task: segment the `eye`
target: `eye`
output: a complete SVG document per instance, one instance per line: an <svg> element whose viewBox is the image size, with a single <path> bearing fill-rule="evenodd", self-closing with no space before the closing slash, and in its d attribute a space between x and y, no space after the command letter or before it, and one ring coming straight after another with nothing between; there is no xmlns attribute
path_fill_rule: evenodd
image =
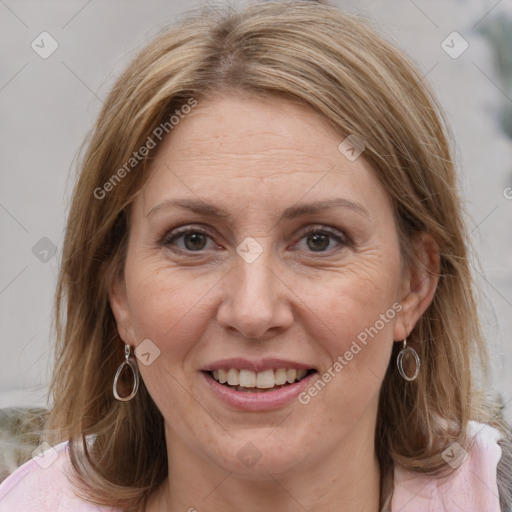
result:
<svg viewBox="0 0 512 512"><path fill-rule="evenodd" d="M193 252L197 252L210 249L214 247L213 241L207 232L196 228L193 229L189 228L184 229L177 229L167 234L164 238L162 243L167 246L173 245L182 251ZM212 245L207 247L209 241Z"/></svg>
<svg viewBox="0 0 512 512"><path fill-rule="evenodd" d="M308 248L310 252L328 252L338 246L346 246L348 242L342 233L330 227L326 227L318 228L318 227L309 230L304 234L298 244L300 246L302 241L305 241L306 251Z"/></svg>
<svg viewBox="0 0 512 512"><path fill-rule="evenodd" d="M216 246L209 233L201 229L188 227L174 230L165 235L162 241L163 245L176 247L179 251L186 252L199 252L212 249ZM348 241L343 233L326 226L309 229L303 233L301 238L297 244L299 250L304 250L308 252L330 252L340 246L344 246L348 245Z"/></svg>

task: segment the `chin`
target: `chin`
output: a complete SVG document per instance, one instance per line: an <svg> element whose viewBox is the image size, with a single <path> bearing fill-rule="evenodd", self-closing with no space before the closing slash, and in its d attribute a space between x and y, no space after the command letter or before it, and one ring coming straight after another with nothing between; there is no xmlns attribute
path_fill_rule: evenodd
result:
<svg viewBox="0 0 512 512"><path fill-rule="evenodd" d="M243 440L228 439L229 445L223 453L213 455L213 462L224 470L246 479L263 481L273 477L278 478L287 474L295 467L302 464L305 454L300 442L285 446L277 440L269 441L267 431L262 437L255 436L252 442L245 435ZM233 446L237 447L234 451Z"/></svg>

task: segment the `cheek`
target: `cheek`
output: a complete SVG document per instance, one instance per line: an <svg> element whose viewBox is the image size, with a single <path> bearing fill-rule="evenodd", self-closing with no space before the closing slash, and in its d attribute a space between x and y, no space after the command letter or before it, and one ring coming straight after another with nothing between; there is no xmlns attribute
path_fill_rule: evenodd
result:
<svg viewBox="0 0 512 512"><path fill-rule="evenodd" d="M176 417L181 418L188 417L185 411L195 411L197 403L187 384L191 370L187 365L190 360L189 355L197 346L197 340L201 339L205 326L201 320L206 320L204 310L210 300L205 295L212 285L207 286L209 278L199 279L182 278L180 272L165 266L160 262L133 258L131 262L127 262L126 283L135 345L139 345L143 340L149 339L156 346L158 355L150 365L138 364L140 374L151 396L161 411L183 411ZM174 424L187 422L174 418ZM194 421L198 421L194 414Z"/></svg>
<svg viewBox="0 0 512 512"><path fill-rule="evenodd" d="M310 333L316 344L323 347L329 356L330 366L321 369L337 376L331 380L336 382L332 387L347 393L355 398L378 389L387 368L393 343L393 325L402 306L397 302L400 279L400 254L392 252L387 258L362 257L358 262L330 276L329 282L315 288L314 298L308 301L311 305L310 319L314 316L321 321L321 329L316 333ZM312 326L312 321L305 323Z"/></svg>
<svg viewBox="0 0 512 512"><path fill-rule="evenodd" d="M190 273L181 272L167 265L162 265L162 261L154 262L149 258L134 258L127 264L126 283L132 322L136 344L147 338L157 345L163 353L173 352L172 361L180 360L175 356L187 350L192 339L198 339L203 328L200 321L204 316L204 312L210 302L209 293L216 281L211 273L193 278Z"/></svg>

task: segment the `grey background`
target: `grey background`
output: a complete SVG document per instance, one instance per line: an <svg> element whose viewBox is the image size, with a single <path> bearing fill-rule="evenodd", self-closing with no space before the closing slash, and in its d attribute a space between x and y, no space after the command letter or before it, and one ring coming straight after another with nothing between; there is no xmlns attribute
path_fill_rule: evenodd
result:
<svg viewBox="0 0 512 512"><path fill-rule="evenodd" d="M0 0L0 145L1 149L0 226L1 256L0 279L0 407L19 405L44 405L51 368L52 347L51 326L54 294L65 220L76 169L76 156L115 78L139 48L178 15L201 2L153 0L144 2L131 0L49 1ZM507 404L507 418L512 422L512 339L512 200L503 192L512 185L512 36L512 0L424 0L338 1L336 5L371 18L376 28L412 56L439 97L453 130L462 185L478 263L477 277L482 318L492 360L493 388ZM50 33L60 46L48 59L42 59L30 46L43 31ZM455 30L470 44L467 50L455 60L446 53L440 44Z"/></svg>

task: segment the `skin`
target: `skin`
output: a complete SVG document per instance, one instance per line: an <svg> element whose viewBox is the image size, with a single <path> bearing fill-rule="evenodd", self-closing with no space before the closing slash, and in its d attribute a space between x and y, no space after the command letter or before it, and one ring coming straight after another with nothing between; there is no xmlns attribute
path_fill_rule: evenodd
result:
<svg viewBox="0 0 512 512"><path fill-rule="evenodd" d="M432 238L424 234L414 241L419 265L414 268L402 265L398 237L389 198L363 155L351 162L337 149L343 138L310 108L280 99L263 99L232 92L202 101L171 133L158 150L148 182L134 202L130 214L130 232L124 276L110 292L110 301L122 340L134 348L148 338L160 349L160 356L148 366L138 364L143 381L165 420L170 477L151 496L146 510L233 512L237 511L326 512L378 511L380 472L375 453L374 439L379 391L389 361L393 342L405 339L432 299L437 282L438 250ZM357 335L372 325L397 302L403 309L306 405L296 401L272 412L239 412L217 400L198 372L204 365L225 357L278 357L307 363L323 373L346 352ZM285 208L338 197L362 206L366 214L349 207L337 207L279 222L279 217ZM198 199L228 211L233 220L213 218L175 206L154 207L164 201L181 198ZM247 263L235 250L246 237L253 237L264 251L253 263ZM250 441L261 456L257 464L246 468L236 455ZM163 237L178 226L206 229L207 236ZM329 235L316 239L307 233L308 229L331 227L343 237L341 243Z"/></svg>

